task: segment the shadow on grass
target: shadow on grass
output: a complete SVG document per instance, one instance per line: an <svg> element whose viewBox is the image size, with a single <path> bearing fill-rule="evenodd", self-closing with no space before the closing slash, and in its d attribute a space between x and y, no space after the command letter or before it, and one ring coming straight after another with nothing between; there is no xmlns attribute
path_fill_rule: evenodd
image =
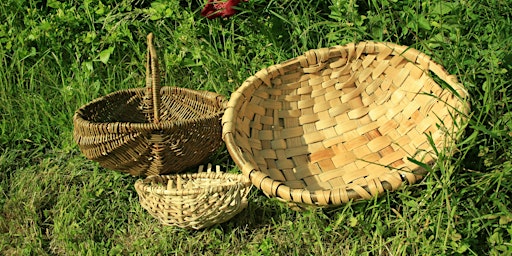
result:
<svg viewBox="0 0 512 256"><path fill-rule="evenodd" d="M277 222L280 222L283 215L292 215L294 212L286 208L286 205L273 199L269 199L259 191L252 191L249 197L249 202L247 208L245 209L232 219L220 225L224 228L230 229L238 227L243 227L251 230L254 229L258 229L273 225Z"/></svg>

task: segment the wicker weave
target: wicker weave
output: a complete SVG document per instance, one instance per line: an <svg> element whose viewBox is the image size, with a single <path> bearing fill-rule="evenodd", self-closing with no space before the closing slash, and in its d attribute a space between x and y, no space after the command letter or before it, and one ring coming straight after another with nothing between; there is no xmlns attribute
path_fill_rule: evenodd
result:
<svg viewBox="0 0 512 256"><path fill-rule="evenodd" d="M389 43L364 42L308 51L302 56L262 70L246 80L238 90L232 94L223 118L223 138L233 159L255 186L271 197L276 197L297 206L311 205L316 206L339 205L353 199L369 199L388 190L396 190L403 182L414 183L424 175L424 171L409 158L431 165L436 159L429 137L437 149L447 149L453 142L469 109L466 92L457 80L427 56L414 49ZM448 85L441 86L430 76L431 72Z"/></svg>
<svg viewBox="0 0 512 256"><path fill-rule="evenodd" d="M199 173L172 175L159 175L148 176L145 180L140 179L136 181L135 186L137 192L139 196L140 204L154 217L160 221L163 225L167 225L190 229L199 229L211 226L215 224L222 223L230 219L244 209L247 205L247 196L251 186L250 181L243 175L220 172L220 167L216 165L216 172L211 172L212 166L208 165L207 172L202 172L204 166L199 166Z"/></svg>
<svg viewBox="0 0 512 256"><path fill-rule="evenodd" d="M74 115L74 138L83 154L90 159L99 162L102 167L129 173L133 175L144 175L176 173L203 162L222 144L220 120L224 110L225 100L221 95L211 92L172 87L160 87L158 63L155 49L152 43L153 34L149 34L148 39L148 53L146 67L147 71L146 88L137 88L118 91L97 99L79 108Z"/></svg>

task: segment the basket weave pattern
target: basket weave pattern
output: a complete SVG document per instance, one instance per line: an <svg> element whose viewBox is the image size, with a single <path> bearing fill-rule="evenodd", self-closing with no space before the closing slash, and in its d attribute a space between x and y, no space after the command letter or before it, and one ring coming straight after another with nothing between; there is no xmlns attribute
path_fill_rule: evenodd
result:
<svg viewBox="0 0 512 256"><path fill-rule="evenodd" d="M148 37L148 47L146 88L137 88L118 91L97 99L83 106L77 110L73 118L74 126L74 137L82 153L88 158L98 162L105 168L129 173L133 175L147 175L175 173L199 164L206 160L222 143L221 134L222 130L220 120L224 111L225 99L220 95L212 92L173 87L160 87L159 69L155 50L152 43L152 33Z"/></svg>
<svg viewBox="0 0 512 256"><path fill-rule="evenodd" d="M174 175L159 175L148 176L145 180L140 179L135 183L135 187L138 194L141 206L164 225L176 226L181 228L194 229L200 229L227 221L240 212L247 206L247 197L251 184L249 180L241 174L221 173L219 165L216 172L211 171L210 165L207 172L202 172L203 166L200 166L198 173Z"/></svg>
<svg viewBox="0 0 512 256"><path fill-rule="evenodd" d="M395 190L404 182L413 183L422 177L422 169L407 158L431 164L436 159L428 135L437 149L448 147L460 128L457 124L469 109L465 101L467 93L457 80L427 56L414 49L389 43L364 42L308 51L304 55L262 70L246 80L238 90L232 94L223 118L223 138L233 159L255 186L268 195L291 203L319 206L338 205L353 199L368 199L387 190ZM453 89L444 89L430 76L431 72Z"/></svg>

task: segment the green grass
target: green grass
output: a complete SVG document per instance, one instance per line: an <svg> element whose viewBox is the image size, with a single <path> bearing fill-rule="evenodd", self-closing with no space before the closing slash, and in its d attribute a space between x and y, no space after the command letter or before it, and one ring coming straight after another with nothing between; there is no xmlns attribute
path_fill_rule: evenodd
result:
<svg viewBox="0 0 512 256"><path fill-rule="evenodd" d="M512 4L505 0L473 1L353 1L273 1L253 0L240 4L238 14L228 19L207 20L198 14L204 1L112 1L68 1L6 0L0 6L0 68L0 255L104 255L108 254L187 255L451 255L508 255L512 254L512 51ZM352 202L337 208L295 212L276 200L268 198L254 188L250 195L248 208L228 222L202 231L189 231L159 225L140 205L133 185L136 178L104 169L83 157L72 139L72 116L77 108L93 99L117 90L143 86L146 35L153 31L165 71L164 84L213 91L228 96L248 77L262 68L297 56L310 49L366 40L386 41L412 46L428 54L462 82L470 93L472 110L468 124L453 156L440 155L437 163L422 181L368 201ZM231 167L235 165L224 149L211 161Z"/></svg>

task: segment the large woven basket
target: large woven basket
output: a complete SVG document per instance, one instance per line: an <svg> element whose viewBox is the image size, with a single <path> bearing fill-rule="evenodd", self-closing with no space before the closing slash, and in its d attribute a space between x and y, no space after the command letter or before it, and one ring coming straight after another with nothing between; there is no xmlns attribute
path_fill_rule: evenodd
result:
<svg viewBox="0 0 512 256"><path fill-rule="evenodd" d="M307 51L304 55L262 70L246 80L238 90L232 94L223 118L223 137L232 158L254 185L270 197L276 197L295 206L328 206L339 205L353 199L369 199L388 190L396 190L403 182L414 183L424 175L424 171L417 163L433 164L436 158L432 145L438 150L448 150L462 126L465 114L469 111L466 92L461 84L427 56L414 49L389 43L364 42L356 44ZM439 85L433 78L432 73L438 77Z"/></svg>
<svg viewBox="0 0 512 256"><path fill-rule="evenodd" d="M83 154L89 159L99 162L102 167L136 175L144 175L176 173L204 162L222 143L221 134L222 130L220 120L224 110L225 98L218 94L212 92L173 87L160 87L159 67L155 49L152 42L153 35L149 34L148 41L146 88L137 88L118 91L97 99L79 108L74 115L74 138Z"/></svg>
<svg viewBox="0 0 512 256"><path fill-rule="evenodd" d="M209 164L206 172L203 172L204 166L200 165L197 173L193 173L169 175L153 175L146 178L137 180L135 186L141 206L164 225L173 226L189 229L200 229L224 222L230 219L243 210L248 205L247 196L250 190L251 184L249 180L244 176L240 174L225 173L220 171L220 166L216 166L216 171L212 171L212 166Z"/></svg>

